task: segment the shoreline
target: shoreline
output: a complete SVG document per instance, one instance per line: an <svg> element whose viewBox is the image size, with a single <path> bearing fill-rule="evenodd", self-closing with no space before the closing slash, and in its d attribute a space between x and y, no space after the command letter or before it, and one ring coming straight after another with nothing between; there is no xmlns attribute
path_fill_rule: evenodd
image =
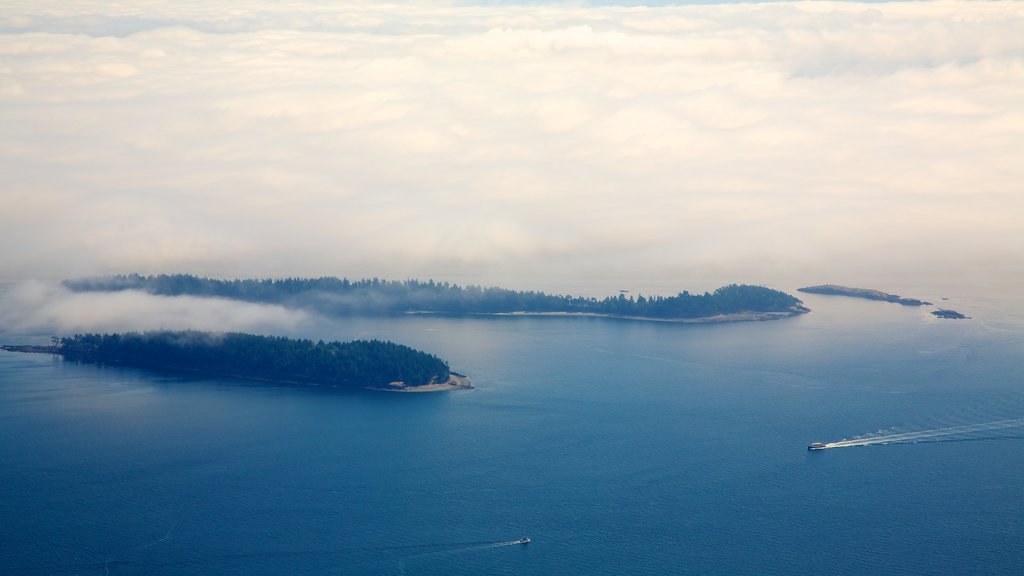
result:
<svg viewBox="0 0 1024 576"><path fill-rule="evenodd" d="M372 387L367 387L367 390L396 393L419 393L442 392L461 390L470 390L475 388L472 384L468 377L462 374L450 371L448 380L442 383L433 383L415 386L406 386L403 384L394 383L390 388Z"/></svg>
<svg viewBox="0 0 1024 576"><path fill-rule="evenodd" d="M497 317L550 318L606 318L612 320L627 320L645 322L665 322L673 324L726 324L732 322L762 322L770 320L779 320L783 318L791 318L810 313L810 308L801 305L797 310L792 310L784 312L739 312L731 314L720 314L713 316L702 316L694 318L659 318L651 316L626 316L614 314L604 314L593 312L475 312L458 314L424 311L413 311L402 313L411 316L427 316L434 315L448 317Z"/></svg>
<svg viewBox="0 0 1024 576"><path fill-rule="evenodd" d="M53 345L0 345L0 350L12 352L30 353L60 354L60 347Z"/></svg>
<svg viewBox="0 0 1024 576"><path fill-rule="evenodd" d="M514 312L478 313L474 315L489 316L544 317L579 317L602 318L637 321L657 322L683 324L712 324L754 321L767 321L798 316L811 312L808 308L802 306L798 309L781 312L742 312L690 318L667 318L608 314L585 312L528 312L524 311Z"/></svg>

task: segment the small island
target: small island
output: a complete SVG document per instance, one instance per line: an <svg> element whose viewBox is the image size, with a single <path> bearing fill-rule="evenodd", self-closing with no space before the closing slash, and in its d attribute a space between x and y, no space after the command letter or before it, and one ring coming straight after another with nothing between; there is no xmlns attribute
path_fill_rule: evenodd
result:
<svg viewBox="0 0 1024 576"><path fill-rule="evenodd" d="M462 286L445 282L411 280L391 281L374 278L354 281L336 277L247 280L224 280L198 277L185 274L146 276L134 274L64 281L64 286L75 292L114 292L132 290L167 296L191 296L229 299L280 305L289 308L309 310L329 316L418 314L479 315L583 316L668 322L703 323L767 320L794 316L809 312L795 296L763 286L734 284L721 287L711 292L693 293L684 290L673 296L620 294L603 298L548 294L537 291L519 291L494 287Z"/></svg>
<svg viewBox="0 0 1024 576"><path fill-rule="evenodd" d="M472 385L466 376L450 371L447 363L436 356L402 345L380 340L341 342L328 342L238 333L216 333L193 331L156 331L143 333L84 334L54 339L54 344L45 346L1 346L5 351L55 354L74 361L161 370L178 371L289 384L404 392L425 392L470 389Z"/></svg>
<svg viewBox="0 0 1024 576"><path fill-rule="evenodd" d="M930 305L932 303L913 298L907 298L873 289L857 288L828 284L800 288L796 289L801 292L818 294L843 296L895 303L907 306L917 306Z"/></svg>
<svg viewBox="0 0 1024 576"><path fill-rule="evenodd" d="M954 310L946 309L937 309L939 310L932 311L931 314L939 318L946 319L969 319L971 318L961 313Z"/></svg>

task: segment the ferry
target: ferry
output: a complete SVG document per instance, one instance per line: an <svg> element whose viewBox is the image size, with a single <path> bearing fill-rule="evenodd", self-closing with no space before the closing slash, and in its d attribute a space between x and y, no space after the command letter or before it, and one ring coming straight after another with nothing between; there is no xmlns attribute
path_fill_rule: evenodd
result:
<svg viewBox="0 0 1024 576"><path fill-rule="evenodd" d="M517 542L517 543L522 544L527 544L531 543L531 539L528 537L521 537Z"/></svg>
<svg viewBox="0 0 1024 576"><path fill-rule="evenodd" d="M820 442L814 442L807 446L807 450L810 451L823 450L827 448L827 446Z"/></svg>

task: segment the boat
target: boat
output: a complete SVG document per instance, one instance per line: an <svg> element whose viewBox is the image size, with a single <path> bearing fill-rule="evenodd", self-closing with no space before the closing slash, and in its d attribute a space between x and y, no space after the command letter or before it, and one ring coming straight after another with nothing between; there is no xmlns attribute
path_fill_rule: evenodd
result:
<svg viewBox="0 0 1024 576"><path fill-rule="evenodd" d="M812 451L823 450L827 448L827 446L820 442L813 442L807 446L807 450Z"/></svg>
<svg viewBox="0 0 1024 576"><path fill-rule="evenodd" d="M522 544L527 544L531 543L531 539L528 537L521 537L517 542L517 543Z"/></svg>

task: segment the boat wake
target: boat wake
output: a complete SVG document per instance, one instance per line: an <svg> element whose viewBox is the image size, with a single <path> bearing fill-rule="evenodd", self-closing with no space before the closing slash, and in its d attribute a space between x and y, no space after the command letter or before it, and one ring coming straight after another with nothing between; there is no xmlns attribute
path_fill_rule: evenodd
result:
<svg viewBox="0 0 1024 576"><path fill-rule="evenodd" d="M808 450L814 451L827 449L884 444L898 444L941 441L962 440L979 440L985 438L971 437L973 435L1010 429L1024 427L1024 417L984 423L939 428L910 432L873 435L824 443L816 442L808 446Z"/></svg>
<svg viewBox="0 0 1024 576"><path fill-rule="evenodd" d="M478 546L480 548L492 548L506 546L518 545L527 544L531 542L529 538L524 537L516 540L496 542L484 545Z"/></svg>
<svg viewBox="0 0 1024 576"><path fill-rule="evenodd" d="M114 572L141 572L172 568L184 569L235 563L281 561L298 558L312 558L360 560L362 564L379 562L387 558L397 558L402 566L407 562L418 562L487 549L528 544L532 541L529 537L523 537L515 540L499 541L441 542L427 544L401 545L340 549L271 550L243 553L188 557L167 561L147 560L143 558L111 558L104 561L59 565L14 567L10 572L17 574L99 574L109 575ZM174 530L174 526L163 537L152 543L139 547L140 550L168 540Z"/></svg>
<svg viewBox="0 0 1024 576"><path fill-rule="evenodd" d="M516 540L463 543L455 543L435 546L440 549L423 552L409 557L410 558L419 558L433 556L440 556L486 549L528 544L531 542L530 538L524 537Z"/></svg>

